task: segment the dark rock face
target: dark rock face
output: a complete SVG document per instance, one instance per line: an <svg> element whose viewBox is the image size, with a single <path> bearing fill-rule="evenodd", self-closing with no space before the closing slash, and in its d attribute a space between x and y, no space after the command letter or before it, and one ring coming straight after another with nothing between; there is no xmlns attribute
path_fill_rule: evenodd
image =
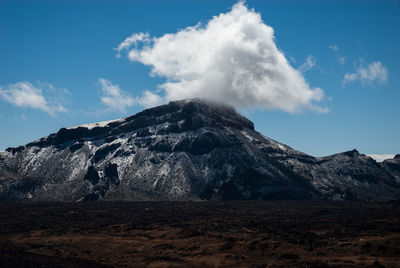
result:
<svg viewBox="0 0 400 268"><path fill-rule="evenodd" d="M174 102L147 110L126 118L112 121L61 129L56 133L17 148L8 148L6 152L0 154L0 199L61 200L65 201L88 200L148 200L249 199L282 200L290 199L385 200L400 198L400 158L389 159L380 164L355 150L321 158L312 157L266 137L255 131L253 123L239 114L230 106L197 99Z"/></svg>
<svg viewBox="0 0 400 268"><path fill-rule="evenodd" d="M119 185L120 181L119 183L118 169L118 165L116 164L109 163L106 167L104 171L105 178L111 183L117 185Z"/></svg>
<svg viewBox="0 0 400 268"><path fill-rule="evenodd" d="M100 177L99 177L98 173L93 166L89 166L89 167L85 176L84 179L88 181L93 185L95 185L100 181Z"/></svg>

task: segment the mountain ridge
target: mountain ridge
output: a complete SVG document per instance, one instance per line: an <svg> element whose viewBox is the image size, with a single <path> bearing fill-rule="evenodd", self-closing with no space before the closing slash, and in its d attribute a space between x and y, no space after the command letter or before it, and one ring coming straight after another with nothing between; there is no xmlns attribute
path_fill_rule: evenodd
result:
<svg viewBox="0 0 400 268"><path fill-rule="evenodd" d="M202 99L179 100L145 110L134 115L119 119L64 128L50 135L16 148L7 148L6 152L0 153L0 199L58 200L63 201L92 200L163 200L280 199L384 200L400 198L400 159L395 157L380 163L354 150L323 157L313 157L267 137L254 130L254 123L239 114L232 106Z"/></svg>

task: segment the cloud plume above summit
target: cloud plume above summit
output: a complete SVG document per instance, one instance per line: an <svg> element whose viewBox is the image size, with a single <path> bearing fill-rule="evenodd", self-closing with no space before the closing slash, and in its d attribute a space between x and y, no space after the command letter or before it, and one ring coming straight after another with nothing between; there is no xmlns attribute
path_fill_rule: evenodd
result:
<svg viewBox="0 0 400 268"><path fill-rule="evenodd" d="M322 89L311 87L300 72L291 66L285 56L277 47L275 43L273 28L265 24L260 15L253 10L249 10L243 3L239 2L233 6L231 11L215 16L205 24L201 23L160 37L152 37L147 33L135 33L127 38L116 48L118 57L124 54L132 61L141 63L151 67L151 75L166 78L166 82L158 86L157 91L152 92L146 91L141 98L142 102L149 106L159 104L154 102L164 102L172 100L197 97L226 102L240 108L277 109L292 113L302 110L312 110L321 112L328 111L317 103L325 98Z"/></svg>

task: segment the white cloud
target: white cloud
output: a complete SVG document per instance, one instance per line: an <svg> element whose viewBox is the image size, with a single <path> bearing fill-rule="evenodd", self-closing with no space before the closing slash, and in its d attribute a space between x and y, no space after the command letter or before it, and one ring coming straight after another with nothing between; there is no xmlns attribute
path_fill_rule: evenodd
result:
<svg viewBox="0 0 400 268"><path fill-rule="evenodd" d="M106 79L101 78L100 77L99 82L101 86L103 95L101 98L102 103L106 105L110 110L117 111L124 113L125 112L127 107L133 106L135 103L135 99L129 95L129 94L124 91L120 89L119 85L115 85L110 81Z"/></svg>
<svg viewBox="0 0 400 268"><path fill-rule="evenodd" d="M118 111L122 113L126 113L126 108L136 105L140 105L146 107L151 107L159 105L163 103L163 99L158 95L152 92L147 90L143 91L142 96L138 97L133 97L127 92L121 89L119 85L113 84L112 81L103 78L99 78L99 82L101 86L103 95L100 98L103 104L104 104L108 107L108 111Z"/></svg>
<svg viewBox="0 0 400 268"><path fill-rule="evenodd" d="M156 106L162 103L163 101L163 99L158 95L150 91L146 90L145 90L142 97L137 98L137 102L143 106L146 107L151 107Z"/></svg>
<svg viewBox="0 0 400 268"><path fill-rule="evenodd" d="M316 64L316 60L313 56L309 55L306 60L299 68L300 71L304 73L305 72L309 70L315 66Z"/></svg>
<svg viewBox="0 0 400 268"><path fill-rule="evenodd" d="M374 159L378 162L381 162L385 160L385 159L389 159L394 158L395 155L393 154L369 154L366 156L368 156Z"/></svg>
<svg viewBox="0 0 400 268"><path fill-rule="evenodd" d="M144 33L135 33L120 44L117 49L119 57L121 52L126 51L129 59L151 66L151 75L157 75L166 78L166 82L158 86L158 93L146 91L140 101L147 104L194 97L206 98L229 103L240 108L256 108L279 109L289 112L296 112L303 109L307 109L323 112L328 110L313 103L323 100L324 94L320 88L311 88L300 72L291 66L283 53L276 47L273 28L264 23L260 15L253 10L249 10L243 3L239 2L233 6L231 11L214 17L205 24L200 24L158 37L151 37Z"/></svg>
<svg viewBox="0 0 400 268"><path fill-rule="evenodd" d="M48 83L40 83L36 86L29 82L22 81L14 84L10 84L5 87L0 87L0 97L4 100L18 107L29 108L36 109L44 111L53 116L59 112L67 112L67 109L59 102L55 99L44 97L43 90L45 89L51 93L56 93L58 90L52 85Z"/></svg>
<svg viewBox="0 0 400 268"><path fill-rule="evenodd" d="M336 45L333 45L329 46L330 49L334 51L338 51L339 49L340 48Z"/></svg>
<svg viewBox="0 0 400 268"><path fill-rule="evenodd" d="M358 77L356 73L346 73L344 77L344 83L352 82L353 81L357 80Z"/></svg>
<svg viewBox="0 0 400 268"><path fill-rule="evenodd" d="M138 44L138 42L142 42L149 43L150 41L150 37L148 33L137 33L133 34L129 37L124 40L115 50L118 52L117 57L120 57L120 53L125 49L127 49L132 46L134 46Z"/></svg>
<svg viewBox="0 0 400 268"><path fill-rule="evenodd" d="M344 77L343 83L345 84L351 82L357 81L357 80L361 81L361 83L370 85L374 83L375 82L381 83L381 84L387 81L388 73L386 67L384 67L380 61L379 61L371 63L366 66L364 66L361 62L354 73L346 73Z"/></svg>

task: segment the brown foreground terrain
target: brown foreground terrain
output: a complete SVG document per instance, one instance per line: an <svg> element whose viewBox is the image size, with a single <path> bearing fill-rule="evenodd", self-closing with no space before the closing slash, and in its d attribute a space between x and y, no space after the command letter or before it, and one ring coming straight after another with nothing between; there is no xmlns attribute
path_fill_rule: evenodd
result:
<svg viewBox="0 0 400 268"><path fill-rule="evenodd" d="M280 201L272 202L250 201L229 201L225 202L97 202L75 203L0 203L0 267L400 267L400 202L378 203L361 203L353 202L339 203L323 201Z"/></svg>

